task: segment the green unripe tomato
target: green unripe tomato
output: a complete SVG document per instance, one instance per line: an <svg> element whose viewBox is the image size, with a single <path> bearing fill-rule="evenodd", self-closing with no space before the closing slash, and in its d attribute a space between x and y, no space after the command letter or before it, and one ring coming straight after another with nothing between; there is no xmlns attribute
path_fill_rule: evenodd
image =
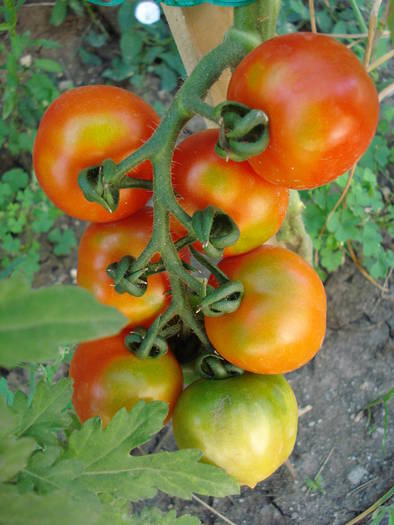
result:
<svg viewBox="0 0 394 525"><path fill-rule="evenodd" d="M200 380L190 385L179 397L173 414L173 429L178 448L199 448L203 453L202 460L221 467L241 483L252 488L259 482L265 479L284 463L291 453L295 443L297 431L297 403L293 390L283 376L277 375L267 376L247 373L241 376L218 380Z"/></svg>

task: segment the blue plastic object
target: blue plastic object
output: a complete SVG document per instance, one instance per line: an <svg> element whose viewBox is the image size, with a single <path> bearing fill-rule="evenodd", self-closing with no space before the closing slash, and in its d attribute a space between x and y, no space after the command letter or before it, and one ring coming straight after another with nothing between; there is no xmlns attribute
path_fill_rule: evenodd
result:
<svg viewBox="0 0 394 525"><path fill-rule="evenodd" d="M209 3L222 6L229 7L234 7L247 5L251 3L256 0L164 0L163 3L169 6L188 7L199 5L203 3ZM124 2L124 0L88 0L92 3L104 6L113 6L118 5Z"/></svg>
<svg viewBox="0 0 394 525"><path fill-rule="evenodd" d="M125 1L123 0L107 0L109 1L101 0L87 0L91 3L104 6L113 6L121 4Z"/></svg>

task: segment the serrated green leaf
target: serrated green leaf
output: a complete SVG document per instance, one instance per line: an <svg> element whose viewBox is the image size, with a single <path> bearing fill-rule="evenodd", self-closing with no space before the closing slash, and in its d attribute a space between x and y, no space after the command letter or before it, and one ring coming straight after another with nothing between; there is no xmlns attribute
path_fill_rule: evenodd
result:
<svg viewBox="0 0 394 525"><path fill-rule="evenodd" d="M88 469L98 461L106 460L113 455L121 456L124 451L127 456L130 450L146 442L157 432L161 429L168 410L167 403L156 401L148 403L140 401L128 412L124 408L118 412L103 431L99 418L93 418L85 423L80 430L76 430L71 434L66 457L78 457L84 464Z"/></svg>
<svg viewBox="0 0 394 525"><path fill-rule="evenodd" d="M20 276L0 282L0 362L2 366L11 367L23 362L38 362L53 359L58 355L58 347L62 344L79 342L85 340L93 339L118 332L126 323L125 317L113 308L102 305L87 291L74 286L60 286L46 287L35 290L30 289L26 280Z"/></svg>
<svg viewBox="0 0 394 525"><path fill-rule="evenodd" d="M67 428L70 422L70 417L65 411L67 405L71 402L72 390L71 380L66 379L62 379L55 384L51 385L42 381L37 385L32 402L30 406L26 395L19 391L15 396L12 408L15 413L21 416L20 423L16 431L17 436L31 436L42 446L56 443L56 431Z"/></svg>
<svg viewBox="0 0 394 525"><path fill-rule="evenodd" d="M129 525L200 525L200 520L196 517L189 515L184 515L177 518L175 509L168 512L163 512L157 508L150 507L145 509L137 516L133 516L129 522Z"/></svg>
<svg viewBox="0 0 394 525"><path fill-rule="evenodd" d="M29 437L25 437L18 439L12 434L17 429L21 419L20 415L14 413L13 409L8 407L4 399L0 396L0 483L11 479L21 470L27 465L29 458L36 446L35 440Z"/></svg>
<svg viewBox="0 0 394 525"><path fill-rule="evenodd" d="M127 492L132 500L154 497L159 490L173 496L185 499L191 499L193 493L210 496L221 497L239 493L239 484L222 470L214 466L199 461L202 454L199 450L188 449L174 452L165 452L132 458L128 467L122 473L120 463L118 474L114 476L112 483L121 484L120 494L126 495ZM87 486L91 488L96 487L95 490L110 489L111 485L108 478L97 484L93 483Z"/></svg>
<svg viewBox="0 0 394 525"><path fill-rule="evenodd" d="M21 416L17 414L8 406L6 401L4 397L0 397L0 436L4 436L13 433L20 423Z"/></svg>
<svg viewBox="0 0 394 525"><path fill-rule="evenodd" d="M184 450L170 453L166 452L144 456L133 456L129 454L130 450L143 443L161 428L166 411L166 404L159 402L146 403L138 402L129 413L124 409L120 410L106 428L102 430L99 420L95 418L85 423L80 431L75 431L71 434L65 459L76 458L84 465L84 471L78 481L87 489L102 493L113 493L115 486L117 496L126 497L136 500L153 496L160 490L174 496L185 498L191 498L193 491L204 495L223 496L239 492L239 485L223 471L211 465L200 463L201 452L194 450Z"/></svg>
<svg viewBox="0 0 394 525"><path fill-rule="evenodd" d="M3 436L0 440L0 482L4 482L10 480L27 465L29 458L36 446L35 440L29 437L17 439L12 436Z"/></svg>
<svg viewBox="0 0 394 525"><path fill-rule="evenodd" d="M96 495L87 493L81 494L81 498L70 498L70 494L62 491L56 491L46 495L37 495L33 493L27 493L19 494L14 486L4 485L0 485L0 525L88 525L93 525L98 521L100 510L100 503Z"/></svg>

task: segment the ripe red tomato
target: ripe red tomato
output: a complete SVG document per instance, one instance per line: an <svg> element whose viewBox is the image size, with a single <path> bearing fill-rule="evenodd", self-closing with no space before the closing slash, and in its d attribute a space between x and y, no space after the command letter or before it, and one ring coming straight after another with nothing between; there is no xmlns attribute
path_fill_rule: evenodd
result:
<svg viewBox="0 0 394 525"><path fill-rule="evenodd" d="M115 413L123 407L130 410L135 403L142 399L147 401L160 400L169 403L169 412L166 421L170 418L176 401L182 390L183 386L182 369L171 352L155 359L140 359L128 350L124 343L124 338L128 330L115 336L79 344L72 358L69 375L73 380L73 402L78 418L82 422L95 416L101 416L103 426L106 426Z"/></svg>
<svg viewBox="0 0 394 525"><path fill-rule="evenodd" d="M115 291L113 281L107 274L106 269L112 263L118 261L125 255L130 255L137 257L143 250L151 238L153 221L153 209L146 207L133 215L120 221L103 224L90 224L82 236L79 246L77 280L78 284L92 292L100 302L114 307L121 311L129 320L135 326L155 318L165 307L168 303L169 297L166 293L169 286L167 277L165 273L156 274L148 277L148 286L144 295L140 297L135 297L127 293L120 294Z"/></svg>
<svg viewBox="0 0 394 525"><path fill-rule="evenodd" d="M179 397L173 415L173 429L176 442L179 448L199 448L203 453L203 460L223 468L241 483L252 488L259 482L271 475L290 455L295 443L297 431L297 402L292 389L283 376L259 376L247 373L241 376L217 380L201 380L191 384Z"/></svg>
<svg viewBox="0 0 394 525"><path fill-rule="evenodd" d="M138 189L121 189L118 209L111 214L98 204L87 201L78 185L78 175L81 170L99 164L107 158L119 162L141 146L152 134L159 121L159 117L151 106L135 95L123 89L110 86L99 85L75 88L63 94L52 103L43 116L36 137L33 154L34 168L40 185L56 206L72 216L82 220L97 222L108 222L124 218L144 206L150 195L149 191ZM146 179L152 178L151 165L146 161L128 175Z"/></svg>
<svg viewBox="0 0 394 525"><path fill-rule="evenodd" d="M231 280L240 280L244 286L244 296L238 309L234 312L220 317L205 317L205 325L208 337L216 350L228 361L248 371L261 374L275 374L289 372L307 363L318 351L324 338L326 326L326 297L323 285L316 272L298 255L282 247L263 246L247 254L223 260L219 266Z"/></svg>
<svg viewBox="0 0 394 525"><path fill-rule="evenodd" d="M379 114L379 104L375 86L357 57L342 44L327 36L309 33L296 33L276 37L265 42L245 57L232 75L227 98L265 111L269 118L270 141L266 150L258 156L249 159L251 166L267 181L296 189L312 188L328 183L349 169L365 152L375 133Z"/></svg>
<svg viewBox="0 0 394 525"><path fill-rule="evenodd" d="M172 166L174 189L180 196L180 202L183 208L191 215L199 209L203 209L210 205L216 206L231 216L240 229L240 238L234 245L224 249L224 256L236 255L249 251L263 243L275 234L283 222L287 210L288 200L288 189L267 183L255 174L247 162L226 161L215 154L214 148L218 138L218 130L206 130L192 135L181 143L175 150Z"/></svg>

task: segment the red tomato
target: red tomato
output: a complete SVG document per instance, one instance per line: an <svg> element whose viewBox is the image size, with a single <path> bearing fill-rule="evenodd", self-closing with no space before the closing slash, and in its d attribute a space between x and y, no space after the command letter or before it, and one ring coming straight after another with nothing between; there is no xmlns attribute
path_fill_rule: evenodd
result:
<svg viewBox="0 0 394 525"><path fill-rule="evenodd" d="M324 338L326 326L326 297L323 285L316 272L298 255L282 247L263 246L247 254L223 260L219 266L231 280L240 280L244 286L244 296L239 307L235 312L218 317L205 317L205 325L208 337L216 350L228 361L248 371L261 374L276 374L289 372L307 363L318 351Z"/></svg>
<svg viewBox="0 0 394 525"><path fill-rule="evenodd" d="M288 200L288 190L268 183L256 175L247 162L241 162L227 161L217 156L214 150L215 145L218 139L218 130L206 130L192 135L181 143L175 151L173 159L173 175L174 189L180 196L180 202L183 208L191 215L198 210L213 205L221 209L233 218L240 230L240 238L234 245L224 250L224 256L236 255L249 251L263 243L275 234L283 222L287 210Z"/></svg>
<svg viewBox="0 0 394 525"><path fill-rule="evenodd" d="M128 350L124 343L124 338L128 330L124 330L120 335L83 343L78 346L72 358L69 375L73 380L73 402L78 418L82 422L95 416L101 416L103 426L106 426L115 413L123 407L130 410L135 403L142 399L147 401L160 400L169 403L169 412L166 421L170 418L176 401L182 390L183 385L182 370L172 353L168 351L166 355L153 359L140 359Z"/></svg>
<svg viewBox="0 0 394 525"><path fill-rule="evenodd" d="M312 188L328 183L349 169L365 152L375 133L379 115L379 103L375 86L357 57L342 44L327 36L309 33L296 33L276 37L267 41L248 54L236 69L231 79L227 98L265 111L269 118L270 141L266 151L248 160L258 174L269 182L297 189Z"/></svg>
<svg viewBox="0 0 394 525"><path fill-rule="evenodd" d="M178 399L173 416L173 427L175 439L179 448L197 448L203 452L202 460L221 467L243 484L252 487L272 474L289 456L294 446L297 432L297 402L291 387L282 376L260 376L247 373L241 376L217 380L201 380L191 384Z"/></svg>
<svg viewBox="0 0 394 525"><path fill-rule="evenodd" d="M148 286L144 295L140 297L135 297L127 293L121 294L115 291L113 281L107 274L106 269L111 263L119 261L124 255L131 255L137 257L143 250L151 238L153 221L153 209L146 207L129 217L120 221L103 224L90 224L82 236L79 247L77 281L79 285L91 291L100 302L115 307L127 317L134 326L139 325L156 317L165 307L168 303L169 297L166 293L168 289L168 279L165 273L156 274L148 277ZM181 252L184 259L185 253Z"/></svg>
<svg viewBox="0 0 394 525"><path fill-rule="evenodd" d="M153 108L135 95L123 89L110 86L98 85L75 88L63 94L52 103L43 116L36 137L33 154L34 168L40 185L56 206L72 216L82 220L97 222L108 222L124 218L144 206L150 195L149 191L138 189L120 189L120 203L115 213L109 213L100 205L86 200L78 184L78 175L81 170L99 164L107 158L119 162L141 146L151 135L160 120ZM146 179L152 178L151 163L145 162L128 175Z"/></svg>

